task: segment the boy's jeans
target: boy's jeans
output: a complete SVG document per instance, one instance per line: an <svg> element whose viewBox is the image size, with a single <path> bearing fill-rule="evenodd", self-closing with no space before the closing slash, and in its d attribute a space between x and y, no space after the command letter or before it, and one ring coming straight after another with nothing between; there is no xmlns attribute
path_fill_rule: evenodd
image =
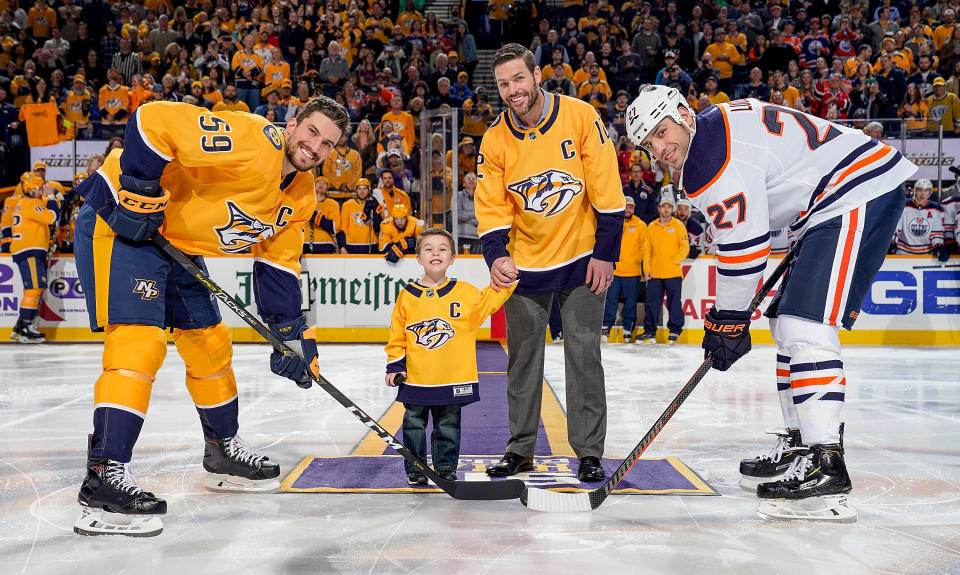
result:
<svg viewBox="0 0 960 575"><path fill-rule="evenodd" d="M431 450L433 457L433 467L436 472L456 472L458 465L461 433L460 428L461 404L424 406L404 403L405 410L402 427L404 446L422 460L427 462L426 430L428 415L432 413L434 428L431 437ZM406 474L418 471L412 464L404 460Z"/></svg>

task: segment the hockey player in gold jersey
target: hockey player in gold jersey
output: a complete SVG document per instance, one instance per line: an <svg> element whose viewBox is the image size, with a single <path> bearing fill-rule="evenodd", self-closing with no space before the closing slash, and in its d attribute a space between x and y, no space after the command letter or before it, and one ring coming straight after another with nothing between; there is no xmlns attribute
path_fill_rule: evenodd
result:
<svg viewBox="0 0 960 575"><path fill-rule="evenodd" d="M180 103L152 102L135 109L127 123L123 148L112 151L98 171L77 188L84 199L77 221L74 243L76 261L93 329L106 331L102 374L94 386L94 428L90 439L86 475L78 497L83 512L73 529L82 534L118 533L143 536L160 534L167 502L140 488L128 466L146 414L154 380L167 352L165 329L172 328L172 338L186 366L186 384L201 419L208 490L270 493L279 489L279 466L251 450L238 435L238 391L232 366L231 336L208 289L148 241L157 232L203 267L202 256L252 252L254 293L259 314L278 336L300 354L271 354L270 370L309 388L306 366L316 360L316 342L300 310L299 263L306 225L316 208L312 173L348 127L349 117L341 105L322 96L306 103L281 131L262 117L238 112L216 112Z"/></svg>
<svg viewBox="0 0 960 575"><path fill-rule="evenodd" d="M405 286L398 296L391 318L390 339L386 347L387 357L386 379L387 386L398 386L397 401L404 403L403 444L422 460L426 460L426 428L428 416L432 414L434 426L432 437L434 469L441 478L455 482L459 455L461 406L480 400L476 358L476 332L483 322L509 298L516 284L496 291L491 285L479 290L470 284L446 277L446 271L455 259L454 239L448 231L432 227L419 235L416 245L417 261L425 268L421 280ZM410 463L404 463L410 485L427 485L427 478ZM402 374L406 380L397 385L396 374Z"/></svg>
<svg viewBox="0 0 960 575"><path fill-rule="evenodd" d="M59 203L53 195L53 188L38 178L31 177L23 183L23 196L14 203L11 212L11 238L10 247L14 262L18 265L23 286L23 297L20 303L18 320L11 333L10 338L23 343L39 343L45 341L43 334L38 331L34 325L43 291L47 286L46 270L47 266L47 253L51 239L51 226L55 224L59 217Z"/></svg>
<svg viewBox="0 0 960 575"><path fill-rule="evenodd" d="M381 225L379 244L380 252L385 254L387 261L395 263L406 254L415 254L416 241L423 229L423 222L410 216L410 208L404 204L393 205L390 211L391 218L384 221Z"/></svg>
<svg viewBox="0 0 960 575"><path fill-rule="evenodd" d="M584 102L540 89L540 71L531 52L518 44L508 44L497 51L492 64L500 95L508 107L485 133L477 161L476 215L483 254L491 270L491 284L500 288L518 278L507 270L519 269L519 285L506 306L509 359L508 374L510 437L503 460L487 469L488 475L505 476L531 468L539 423L546 326L555 294L559 294L565 346L569 440L580 461L579 479L598 482L605 475L601 465L606 426L606 409L603 370L600 361L600 334L605 291L611 284L620 249L625 201L620 183L615 149L595 108Z"/></svg>
<svg viewBox="0 0 960 575"><path fill-rule="evenodd" d="M340 205L327 195L330 187L330 180L324 176L318 176L315 180L316 206L307 231L304 247L304 253L323 254L333 254L337 253L336 244L336 236L340 221Z"/></svg>
<svg viewBox="0 0 960 575"><path fill-rule="evenodd" d="M337 235L338 246L341 254L372 254L378 252L378 238L383 217L383 206L373 197L370 182L365 178L360 178L357 182L355 188L357 197L349 199L341 205L340 220L340 226Z"/></svg>

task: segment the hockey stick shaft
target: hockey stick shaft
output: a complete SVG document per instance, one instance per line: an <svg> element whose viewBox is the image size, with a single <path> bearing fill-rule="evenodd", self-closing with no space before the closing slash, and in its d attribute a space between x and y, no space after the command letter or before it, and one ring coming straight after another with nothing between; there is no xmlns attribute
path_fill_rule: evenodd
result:
<svg viewBox="0 0 960 575"><path fill-rule="evenodd" d="M695 372L641 440L602 486L586 494L572 494L554 493L528 488L520 500L529 507L543 511L584 511L598 508L639 459L642 454L697 386L713 365L713 357L707 356ZM783 259L752 299L748 309L750 316L755 311L773 288L776 283L786 271L794 256L792 249ZM573 501L573 496L587 495L578 501Z"/></svg>
<svg viewBox="0 0 960 575"><path fill-rule="evenodd" d="M386 443L412 464L445 492L457 499L490 500L517 499L526 487L521 480L506 480L486 482L446 481L408 449L395 437L345 395L322 375L315 375L307 368L307 373L319 386L375 433ZM282 353L295 353L267 327L234 298L219 286L198 266L160 234L154 234L151 241L202 284L217 298L233 311L278 351Z"/></svg>

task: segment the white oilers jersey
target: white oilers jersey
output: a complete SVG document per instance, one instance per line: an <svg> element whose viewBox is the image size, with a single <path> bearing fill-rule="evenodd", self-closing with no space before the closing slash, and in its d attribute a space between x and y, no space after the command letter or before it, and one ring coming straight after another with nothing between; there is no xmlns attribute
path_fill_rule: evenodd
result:
<svg viewBox="0 0 960 575"><path fill-rule="evenodd" d="M913 199L909 199L899 221L896 232L896 254L911 255L931 254L934 247L944 244L944 210L938 203L928 200L923 207L919 207Z"/></svg>
<svg viewBox="0 0 960 575"><path fill-rule="evenodd" d="M713 228L719 280L716 305L718 309L745 310L755 292L771 249L770 232L789 226L798 241L810 227L857 209L871 200L896 189L918 169L892 147L872 139L859 131L790 109L752 99L745 99L713 106L696 116L696 128L682 172L682 186L692 204L704 214Z"/></svg>
<svg viewBox="0 0 960 575"><path fill-rule="evenodd" d="M941 204L944 211L944 239L947 244L956 242L957 217L960 206L960 195L955 195L945 199Z"/></svg>
<svg viewBox="0 0 960 575"><path fill-rule="evenodd" d="M784 228L771 230L770 251L770 255L784 255L789 252L795 242L795 234L788 225Z"/></svg>

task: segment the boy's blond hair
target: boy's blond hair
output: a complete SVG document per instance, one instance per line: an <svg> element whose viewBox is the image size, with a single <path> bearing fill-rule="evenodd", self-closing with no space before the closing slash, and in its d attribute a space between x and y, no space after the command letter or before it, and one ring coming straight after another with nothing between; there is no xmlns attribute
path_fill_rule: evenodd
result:
<svg viewBox="0 0 960 575"><path fill-rule="evenodd" d="M442 235L448 242L452 252L456 252L454 236L449 232L442 228L427 228L417 237L415 248L416 255L419 256L421 251L424 240L428 237L436 235Z"/></svg>

